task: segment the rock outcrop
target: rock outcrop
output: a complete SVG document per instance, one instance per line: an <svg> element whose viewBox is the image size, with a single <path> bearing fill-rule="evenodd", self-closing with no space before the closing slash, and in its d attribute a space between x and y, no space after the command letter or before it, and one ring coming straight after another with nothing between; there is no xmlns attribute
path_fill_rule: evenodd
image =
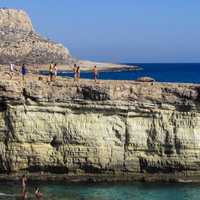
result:
<svg viewBox="0 0 200 200"><path fill-rule="evenodd" d="M151 174L181 174L181 177L199 175L200 171L200 85L145 83L114 81L103 82L94 86L92 81L84 82L76 87L71 80L58 80L54 83L48 84L44 81L29 81L24 85L20 82L0 80L0 173L37 172L47 172L65 174L93 174L134 174L134 176L147 176Z"/></svg>
<svg viewBox="0 0 200 200"><path fill-rule="evenodd" d="M58 44L43 37L36 33L33 27L30 19L26 13L22 10L8 9L0 9L0 64L7 64L12 62L22 64L20 63L35 64L46 64L52 62L60 63L65 64L69 64L73 60L68 50L60 44Z"/></svg>
<svg viewBox="0 0 200 200"><path fill-rule="evenodd" d="M156 80L150 77L141 77L139 78L135 81L142 82L155 82Z"/></svg>
<svg viewBox="0 0 200 200"><path fill-rule="evenodd" d="M30 66L32 66L34 71L35 65L40 64L40 70L48 70L49 63L53 62L59 64L59 69L64 70L71 70L72 65L76 63L77 65L81 66L83 70L90 70L95 64L99 70L136 70L140 68L126 65L107 63L102 63L87 61L80 60L72 57L68 49L61 44L59 44L39 35L33 28L31 20L25 11L21 10L2 8L0 8L0 64L7 65L10 63L20 64L25 63Z"/></svg>

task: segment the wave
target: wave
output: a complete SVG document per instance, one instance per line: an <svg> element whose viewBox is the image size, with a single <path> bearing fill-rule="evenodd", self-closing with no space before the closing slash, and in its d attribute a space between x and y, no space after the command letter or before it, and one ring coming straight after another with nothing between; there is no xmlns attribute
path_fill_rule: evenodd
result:
<svg viewBox="0 0 200 200"><path fill-rule="evenodd" d="M17 195L3 193L0 192L0 196L13 197Z"/></svg>

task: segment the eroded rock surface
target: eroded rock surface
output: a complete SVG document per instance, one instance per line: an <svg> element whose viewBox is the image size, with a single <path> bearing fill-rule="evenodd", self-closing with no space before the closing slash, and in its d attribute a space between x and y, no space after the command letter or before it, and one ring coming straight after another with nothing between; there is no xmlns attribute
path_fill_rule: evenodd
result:
<svg viewBox="0 0 200 200"><path fill-rule="evenodd" d="M8 64L12 62L22 64L20 63L35 64L46 64L52 62L67 64L73 60L68 50L63 46L47 39L43 37L36 33L32 25L31 21L29 17L25 12L21 10L9 9L0 9L0 64Z"/></svg>
<svg viewBox="0 0 200 200"><path fill-rule="evenodd" d="M30 172L39 172L43 171L66 174L71 173L83 174L88 173L94 174L103 173L132 173L141 174L180 173L190 175L198 175L200 171L200 110L199 103L200 85L145 83L114 81L102 82L95 86L92 81L84 82L77 86L70 80L59 81L49 84L43 81L29 81L23 86L21 82L7 81L0 81L0 172L4 173L25 171Z"/></svg>

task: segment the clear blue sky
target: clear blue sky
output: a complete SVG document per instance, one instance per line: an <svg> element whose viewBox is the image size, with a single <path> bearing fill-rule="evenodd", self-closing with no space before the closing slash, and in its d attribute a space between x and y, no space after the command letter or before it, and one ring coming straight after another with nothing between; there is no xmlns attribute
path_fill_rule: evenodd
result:
<svg viewBox="0 0 200 200"><path fill-rule="evenodd" d="M88 59L100 61L123 62L200 62L200 0L105 0L0 0L1 7L7 7L23 9L29 13L35 28L38 32L52 39L62 43L67 47L75 57L83 59Z"/></svg>

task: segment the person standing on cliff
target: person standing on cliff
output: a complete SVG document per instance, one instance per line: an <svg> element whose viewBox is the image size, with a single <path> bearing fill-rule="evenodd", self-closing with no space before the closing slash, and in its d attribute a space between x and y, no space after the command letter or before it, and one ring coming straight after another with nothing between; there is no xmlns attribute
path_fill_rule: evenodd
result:
<svg viewBox="0 0 200 200"><path fill-rule="evenodd" d="M12 63L10 63L9 70L9 72L5 74L8 74L10 77L10 81L13 77L15 68L14 70L14 64Z"/></svg>
<svg viewBox="0 0 200 200"><path fill-rule="evenodd" d="M11 80L13 78L14 72L15 69L13 68L15 68L13 63L10 63L9 71L8 75L9 74Z"/></svg>
<svg viewBox="0 0 200 200"><path fill-rule="evenodd" d="M58 71L57 66L57 64L55 62L53 69L54 75L56 80L57 74L57 69Z"/></svg>
<svg viewBox="0 0 200 200"><path fill-rule="evenodd" d="M49 67L49 77L50 81L53 81L53 77L54 73L53 74L54 70L54 67L52 62Z"/></svg>
<svg viewBox="0 0 200 200"><path fill-rule="evenodd" d="M78 83L80 79L80 66L78 66L76 71L77 81Z"/></svg>
<svg viewBox="0 0 200 200"><path fill-rule="evenodd" d="M77 65L75 63L73 68L74 78L74 83L76 81L77 77Z"/></svg>
<svg viewBox="0 0 200 200"><path fill-rule="evenodd" d="M27 69L24 63L21 68L22 78L23 82L25 80L25 76L27 73Z"/></svg>
<svg viewBox="0 0 200 200"><path fill-rule="evenodd" d="M97 68L98 67L94 66L93 71L93 76L96 84L98 73Z"/></svg>

